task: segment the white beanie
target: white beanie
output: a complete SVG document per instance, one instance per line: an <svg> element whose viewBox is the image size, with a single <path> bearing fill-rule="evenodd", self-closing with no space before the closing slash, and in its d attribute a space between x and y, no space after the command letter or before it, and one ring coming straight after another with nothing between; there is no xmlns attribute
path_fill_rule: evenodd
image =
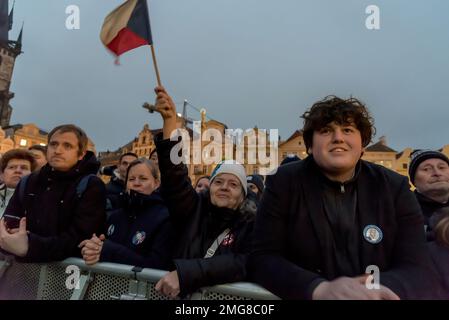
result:
<svg viewBox="0 0 449 320"><path fill-rule="evenodd" d="M231 174L237 177L241 183L242 186L246 197L247 193L247 184L245 168L239 163L233 160L224 160L217 165L211 175L210 183L212 183L215 177L216 177L220 174L226 173Z"/></svg>

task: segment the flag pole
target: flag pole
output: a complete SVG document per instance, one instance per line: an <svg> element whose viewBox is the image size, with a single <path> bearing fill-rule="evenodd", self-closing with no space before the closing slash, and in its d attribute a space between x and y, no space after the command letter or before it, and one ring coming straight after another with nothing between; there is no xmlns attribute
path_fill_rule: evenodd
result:
<svg viewBox="0 0 449 320"><path fill-rule="evenodd" d="M157 79L158 86L161 86L161 82L158 68L157 63L156 57L153 45L151 43L150 48L151 46L151 50L153 62L154 67Z"/></svg>

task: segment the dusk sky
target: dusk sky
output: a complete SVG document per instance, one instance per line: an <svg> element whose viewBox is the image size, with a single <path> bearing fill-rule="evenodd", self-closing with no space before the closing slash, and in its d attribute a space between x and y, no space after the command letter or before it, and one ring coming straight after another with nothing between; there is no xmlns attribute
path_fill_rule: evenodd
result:
<svg viewBox="0 0 449 320"><path fill-rule="evenodd" d="M229 128L277 128L284 140L302 125L301 114L316 101L333 94L346 98L352 95L365 102L375 118L378 137L385 135L390 147L398 151L406 147L438 149L449 142L449 1L445 0L279 0L148 0L155 48L163 84L172 95L180 112L184 98L198 108L205 108L209 117L227 124ZM114 65L114 59L100 42L99 34L105 16L124 1L118 0L16 0L13 29L8 36L15 41L24 20L23 53L16 61L11 90L15 93L11 123L34 123L46 131L61 123L74 123L84 128L96 145L97 151L114 150L132 140L147 122L153 129L162 127L159 115L146 112L141 106L144 101L154 102L153 89L156 83L149 46L141 47L120 57L120 66ZM80 8L80 30L66 29L66 8L71 4ZM370 5L376 5L380 11L380 30L368 30L364 22L369 16L364 10ZM200 114L189 107L187 116L200 120Z"/></svg>

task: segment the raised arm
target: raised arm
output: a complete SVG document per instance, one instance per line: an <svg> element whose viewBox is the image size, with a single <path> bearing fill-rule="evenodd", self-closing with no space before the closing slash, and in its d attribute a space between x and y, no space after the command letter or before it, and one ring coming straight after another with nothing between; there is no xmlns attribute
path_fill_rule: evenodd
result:
<svg viewBox="0 0 449 320"><path fill-rule="evenodd" d="M163 133L156 136L155 139L159 162L159 167L161 174L161 184L160 188L161 194L165 201L168 207L174 223L179 226L197 207L199 198L191 183L186 165L182 163L176 164L172 161L171 156L172 148L181 142L175 141L171 141L170 137L173 131L176 130L176 107L172 100L163 87L157 87L155 90L157 96L156 101L156 111L160 113L163 119Z"/></svg>

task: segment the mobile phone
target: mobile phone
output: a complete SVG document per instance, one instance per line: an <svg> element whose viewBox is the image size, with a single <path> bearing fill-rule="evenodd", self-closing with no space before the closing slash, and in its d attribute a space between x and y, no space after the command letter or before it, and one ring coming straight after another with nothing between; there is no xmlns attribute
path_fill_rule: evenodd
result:
<svg viewBox="0 0 449 320"><path fill-rule="evenodd" d="M5 221L7 228L12 229L19 228L20 222L21 217L14 216L5 214L3 217Z"/></svg>

